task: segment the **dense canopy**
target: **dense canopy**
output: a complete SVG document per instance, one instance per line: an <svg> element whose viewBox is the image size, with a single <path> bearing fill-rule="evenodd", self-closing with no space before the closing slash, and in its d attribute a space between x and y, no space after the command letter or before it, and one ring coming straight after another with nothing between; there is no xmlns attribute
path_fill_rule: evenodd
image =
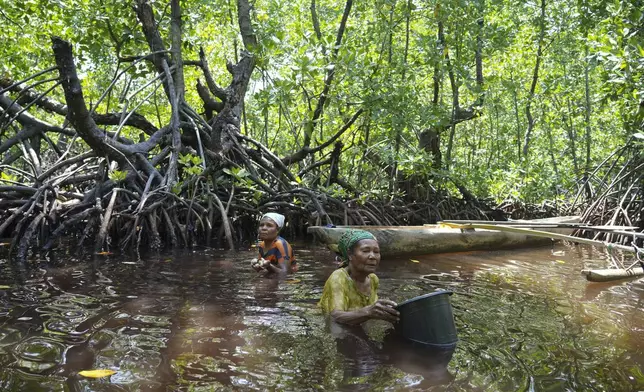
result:
<svg viewBox="0 0 644 392"><path fill-rule="evenodd" d="M485 218L493 206L506 200L507 206L548 201L555 209L570 203L588 203L611 194L611 179L619 169L632 201L642 201L641 178L644 107L644 3L628 1L387 0L360 2L248 0L157 0L114 1L0 0L0 155L0 237L13 237L17 251L23 257L35 240L48 249L65 233L94 241L96 250L142 243L184 245L225 240L230 248L253 235L251 222L261 210L277 209L290 214L295 227L318 223L392 224L421 223L443 218ZM638 203L623 205L623 211L644 211Z"/></svg>

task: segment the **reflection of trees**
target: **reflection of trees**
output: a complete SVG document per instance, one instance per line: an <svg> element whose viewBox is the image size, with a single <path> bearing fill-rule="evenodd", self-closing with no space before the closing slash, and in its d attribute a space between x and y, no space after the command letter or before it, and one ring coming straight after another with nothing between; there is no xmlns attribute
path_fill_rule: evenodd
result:
<svg viewBox="0 0 644 392"><path fill-rule="evenodd" d="M246 269L245 255L233 256L177 253L171 260L168 256L137 265L104 262L89 266L30 271L14 269L13 274L29 284L23 289L12 289L12 297L4 296L18 313L17 300L24 301L21 308L49 310L19 325L45 325L49 332L89 331L83 337L95 355L93 366L119 367L122 371L111 382L135 390L133 385L166 385L170 389L204 389L227 388L273 390L337 390L353 383L378 389L395 389L418 382L423 375L399 364L390 365L378 359L370 374L348 378L345 373L351 356L338 350L338 341L331 336L315 304L323 284L323 267L311 265L281 283L260 278ZM448 387L432 386L432 390L541 390L632 390L644 384L644 378L636 365L642 362L642 310L641 282L605 287L590 300L583 299L587 285L582 279L569 281L523 269L495 268L494 272L464 267L456 278L451 274L442 281L421 280L406 267L404 272L385 266L381 275L381 296L401 300L441 287L457 292L452 298L461 341L448 367L455 378ZM25 331L0 329L0 344L13 345L26 338ZM14 358L0 355L0 364L8 368ZM62 306L78 311L62 320ZM66 351L71 369L76 370L87 365L72 365L72 351ZM46 320L40 318L44 313L57 315ZM23 377L16 373L7 377L17 380ZM80 347L80 342L69 342L69 346ZM427 363L419 360L414 365Z"/></svg>
<svg viewBox="0 0 644 392"><path fill-rule="evenodd" d="M453 386L458 390L481 388L489 390L516 390L519 385L526 389L547 390L630 390L632 386L628 378L629 370L634 364L623 344L623 338L628 335L624 325L608 315L611 311L596 303L577 302L559 283L548 283L525 274L512 274L505 271L501 273L483 272L478 275L479 285L472 287L474 296L455 295L451 298L459 311L455 312L461 343L452 361L457 376Z"/></svg>

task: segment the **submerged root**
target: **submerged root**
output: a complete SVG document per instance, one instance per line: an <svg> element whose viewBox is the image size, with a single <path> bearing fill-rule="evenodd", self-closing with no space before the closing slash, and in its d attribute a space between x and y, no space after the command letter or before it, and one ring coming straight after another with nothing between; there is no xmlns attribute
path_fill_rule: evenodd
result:
<svg viewBox="0 0 644 392"><path fill-rule="evenodd" d="M319 224L356 225L410 225L435 222L450 217L465 217L471 219L487 218L479 208L469 207L463 200L444 197L439 203L405 203L401 201L387 201L350 199L342 200L319 191L300 187L257 200L253 198L254 193L238 191L234 197L221 188L216 192L209 190L202 181L194 183L201 189L191 192L193 196L189 202L165 192L151 192L147 199L132 197L137 191L125 188L113 188L92 203L78 203L70 205L63 202L51 203L50 209L45 212L42 203L35 203L35 198L30 198L23 204L4 213L8 217L25 215L11 232L23 232L17 251L17 256L24 259L30 246L41 242L43 250L52 249L64 235L78 238L78 246L92 241L96 252L109 251L110 244L117 244L122 249L143 247L153 249L211 244L216 247L232 248L252 242L257 234L254 224L263 212L275 209L288 216L289 225L286 230L289 235L299 235L308 226ZM54 225L46 230L41 229L49 216L57 217ZM93 194L99 195L101 190L94 190Z"/></svg>

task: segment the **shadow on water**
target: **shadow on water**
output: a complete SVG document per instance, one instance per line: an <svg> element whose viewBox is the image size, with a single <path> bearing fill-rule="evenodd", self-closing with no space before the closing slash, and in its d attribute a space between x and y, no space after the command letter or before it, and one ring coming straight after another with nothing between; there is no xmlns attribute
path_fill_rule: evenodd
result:
<svg viewBox="0 0 644 392"><path fill-rule="evenodd" d="M578 273L583 267L606 267L608 255L591 248L558 245L554 248L492 252L476 252L386 260L379 266L380 297L401 301L439 289L450 289L460 342L454 351L436 352L413 346L388 333L391 324L370 321L362 328L336 328L328 324L315 306L325 281L335 267L330 253L315 247L297 247L300 272L281 281L259 277L247 268L253 252L226 252L209 249L133 258L111 255L78 259L62 253L31 259L29 265L13 264L0 257L0 391L195 391L234 390L344 390L557 391L561 390L620 391L644 390L644 310L644 279L597 285L587 283ZM82 378L77 372L92 369L112 369L116 374L102 379Z"/></svg>
<svg viewBox="0 0 644 392"><path fill-rule="evenodd" d="M456 347L440 349L423 346L406 340L400 337L394 332L388 330L382 342L373 341L361 327L351 326L345 326L332 322L328 322L328 327L331 335L335 338L338 352L344 356L345 362L343 377L343 384L353 386L342 388L349 390L370 390L378 386L370 377L376 375L380 367L390 365L405 373L418 376L414 382L415 386L419 388L427 388L432 386L448 384L454 378L447 369Z"/></svg>

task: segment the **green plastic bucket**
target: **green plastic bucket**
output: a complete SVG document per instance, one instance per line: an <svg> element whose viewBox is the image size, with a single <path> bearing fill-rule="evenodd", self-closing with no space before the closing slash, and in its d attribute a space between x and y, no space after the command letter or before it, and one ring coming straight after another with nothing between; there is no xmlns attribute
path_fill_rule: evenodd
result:
<svg viewBox="0 0 644 392"><path fill-rule="evenodd" d="M413 298L399 304L396 308L400 313L400 320L396 325L396 332L401 336L407 340L427 346L439 348L452 348L457 344L458 340L452 309L449 298L453 293L450 291L438 291Z"/></svg>

